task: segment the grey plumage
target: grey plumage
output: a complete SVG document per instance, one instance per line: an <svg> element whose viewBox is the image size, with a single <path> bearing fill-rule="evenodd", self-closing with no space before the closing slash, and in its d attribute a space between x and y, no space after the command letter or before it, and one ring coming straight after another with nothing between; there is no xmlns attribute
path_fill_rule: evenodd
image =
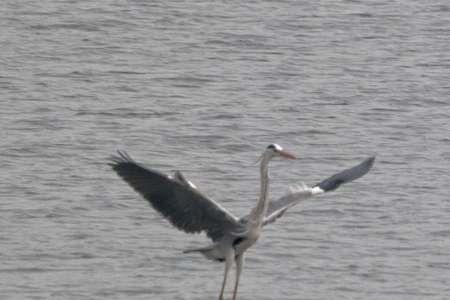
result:
<svg viewBox="0 0 450 300"><path fill-rule="evenodd" d="M312 187L318 187L325 191L330 191L334 190L340 186L341 184L349 182L359 178L366 174L372 167L376 157L369 157L361 163L351 168L342 171L322 181L314 186Z"/></svg>
<svg viewBox="0 0 450 300"><path fill-rule="evenodd" d="M118 151L119 156L113 156L110 164L117 173L131 186L139 193L160 213L176 227L188 233L198 233L204 230L209 238L215 241L223 237L225 232L241 232L246 229L243 225L247 222L248 214L239 219L217 203L203 195L196 189L192 187L192 183L185 178L180 171L176 171L172 178L152 169L143 166L133 160L126 152ZM313 188L318 187L324 192L335 190L341 185L355 180L366 174L373 166L376 157L370 157L359 164L335 174L318 183L311 188L304 185L276 200L269 202L263 225L270 224L283 215L288 209L302 201L313 196Z"/></svg>
<svg viewBox="0 0 450 300"><path fill-rule="evenodd" d="M313 187L309 187L303 184L280 199L270 202L268 195L268 166L271 159L278 157L289 159L296 159L293 155L285 151L279 145L271 144L263 153L260 160L261 190L259 199L250 214L239 219L233 215L219 204L200 193L193 183L185 178L181 172L176 171L173 176L167 176L159 172L135 162L128 154L122 151L118 151L118 155L113 156L110 164L115 172L150 203L152 207L177 228L188 233L198 233L203 232L215 242L208 246L185 251L185 253L198 252L209 259L225 262L225 271L219 299L223 299L224 291L228 274L232 263L236 264L235 286L233 292L233 300L236 299L239 280L243 264L244 252L258 240L262 227L273 222L280 217L291 207L297 204L302 200L318 194L333 190L342 184L360 177L367 173L372 166L374 158L371 158L356 166L331 176Z"/></svg>
<svg viewBox="0 0 450 300"><path fill-rule="evenodd" d="M214 241L219 239L232 230L238 232L243 230L242 224L238 222L236 217L215 202L201 194L198 190L171 178L157 171L147 168L136 162L125 152L118 151L119 156L113 156L111 165L114 170L121 177L137 192L143 196L153 207L157 211L170 221L170 223L179 229L189 233L198 233L204 231Z"/></svg>
<svg viewBox="0 0 450 300"><path fill-rule="evenodd" d="M344 170L329 177L317 184L311 187L309 187L303 183L301 186L297 186L291 192L276 200L270 202L264 221L264 225L270 224L280 217L290 208L296 205L302 201L316 195L335 190L341 185L355 180L367 174L374 164L375 157L369 157L358 165Z"/></svg>

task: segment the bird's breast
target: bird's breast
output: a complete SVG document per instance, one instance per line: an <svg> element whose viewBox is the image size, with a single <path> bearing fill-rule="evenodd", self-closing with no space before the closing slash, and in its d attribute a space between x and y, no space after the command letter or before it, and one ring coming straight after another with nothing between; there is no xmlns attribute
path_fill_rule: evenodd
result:
<svg viewBox="0 0 450 300"><path fill-rule="evenodd" d="M258 239L260 234L259 231L256 231L250 230L247 234L246 236L236 238L233 242L233 247L235 248L236 254L240 254L244 252L254 244L255 244Z"/></svg>

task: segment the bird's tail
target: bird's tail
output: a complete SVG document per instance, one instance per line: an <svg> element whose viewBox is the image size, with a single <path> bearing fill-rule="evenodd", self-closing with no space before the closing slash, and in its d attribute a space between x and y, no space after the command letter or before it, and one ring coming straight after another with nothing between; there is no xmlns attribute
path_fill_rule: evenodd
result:
<svg viewBox="0 0 450 300"><path fill-rule="evenodd" d="M194 249L186 249L181 252L185 254L195 252L200 252L204 249L198 248Z"/></svg>
<svg viewBox="0 0 450 300"><path fill-rule="evenodd" d="M209 245L209 246L198 248L192 248L183 250L183 253L186 253L199 252L212 250L214 247L214 245Z"/></svg>
<svg viewBox="0 0 450 300"><path fill-rule="evenodd" d="M223 261L224 259L218 250L215 246L216 245L210 245L210 246L199 248L195 248L183 250L183 253L189 253L198 252L208 259L216 261Z"/></svg>

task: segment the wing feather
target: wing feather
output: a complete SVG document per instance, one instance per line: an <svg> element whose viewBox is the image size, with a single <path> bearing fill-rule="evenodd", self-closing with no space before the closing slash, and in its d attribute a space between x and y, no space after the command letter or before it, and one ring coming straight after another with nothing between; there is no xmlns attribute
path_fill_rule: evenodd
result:
<svg viewBox="0 0 450 300"><path fill-rule="evenodd" d="M342 184L355 180L361 177L367 173L372 167L375 161L375 157L370 157L365 160L359 164L353 167L344 170L320 182L313 187L317 187L323 190L324 192L331 191L338 188Z"/></svg>
<svg viewBox="0 0 450 300"><path fill-rule="evenodd" d="M271 223L282 216L288 209L296 205L302 201L315 195L320 194L337 189L342 184L358 179L367 173L372 167L376 157L369 157L361 163L353 167L344 170L331 176L315 185L313 187L309 187L304 184L291 191L290 193L274 201L269 202L269 206L264 221L264 225Z"/></svg>
<svg viewBox="0 0 450 300"><path fill-rule="evenodd" d="M119 156L113 156L111 165L114 171L136 191L144 197L151 205L158 212L177 228L188 233L198 233L204 231L214 241L219 239L229 232L237 231L241 230L242 224L239 223L237 218L217 203L201 194L198 190L193 188L186 184L163 174L157 171L144 167L133 160L126 152L118 151Z"/></svg>

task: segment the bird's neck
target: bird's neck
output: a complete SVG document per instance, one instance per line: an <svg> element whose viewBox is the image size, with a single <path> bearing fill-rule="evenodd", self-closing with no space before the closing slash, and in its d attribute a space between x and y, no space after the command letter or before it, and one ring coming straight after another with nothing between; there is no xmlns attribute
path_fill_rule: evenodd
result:
<svg viewBox="0 0 450 300"><path fill-rule="evenodd" d="M268 204L268 191L269 183L268 166L270 158L265 156L261 160L260 169L261 183L260 192L260 196L258 201L256 205L253 209L250 214L250 218L249 219L251 227L257 227L257 228L261 227L267 210Z"/></svg>

